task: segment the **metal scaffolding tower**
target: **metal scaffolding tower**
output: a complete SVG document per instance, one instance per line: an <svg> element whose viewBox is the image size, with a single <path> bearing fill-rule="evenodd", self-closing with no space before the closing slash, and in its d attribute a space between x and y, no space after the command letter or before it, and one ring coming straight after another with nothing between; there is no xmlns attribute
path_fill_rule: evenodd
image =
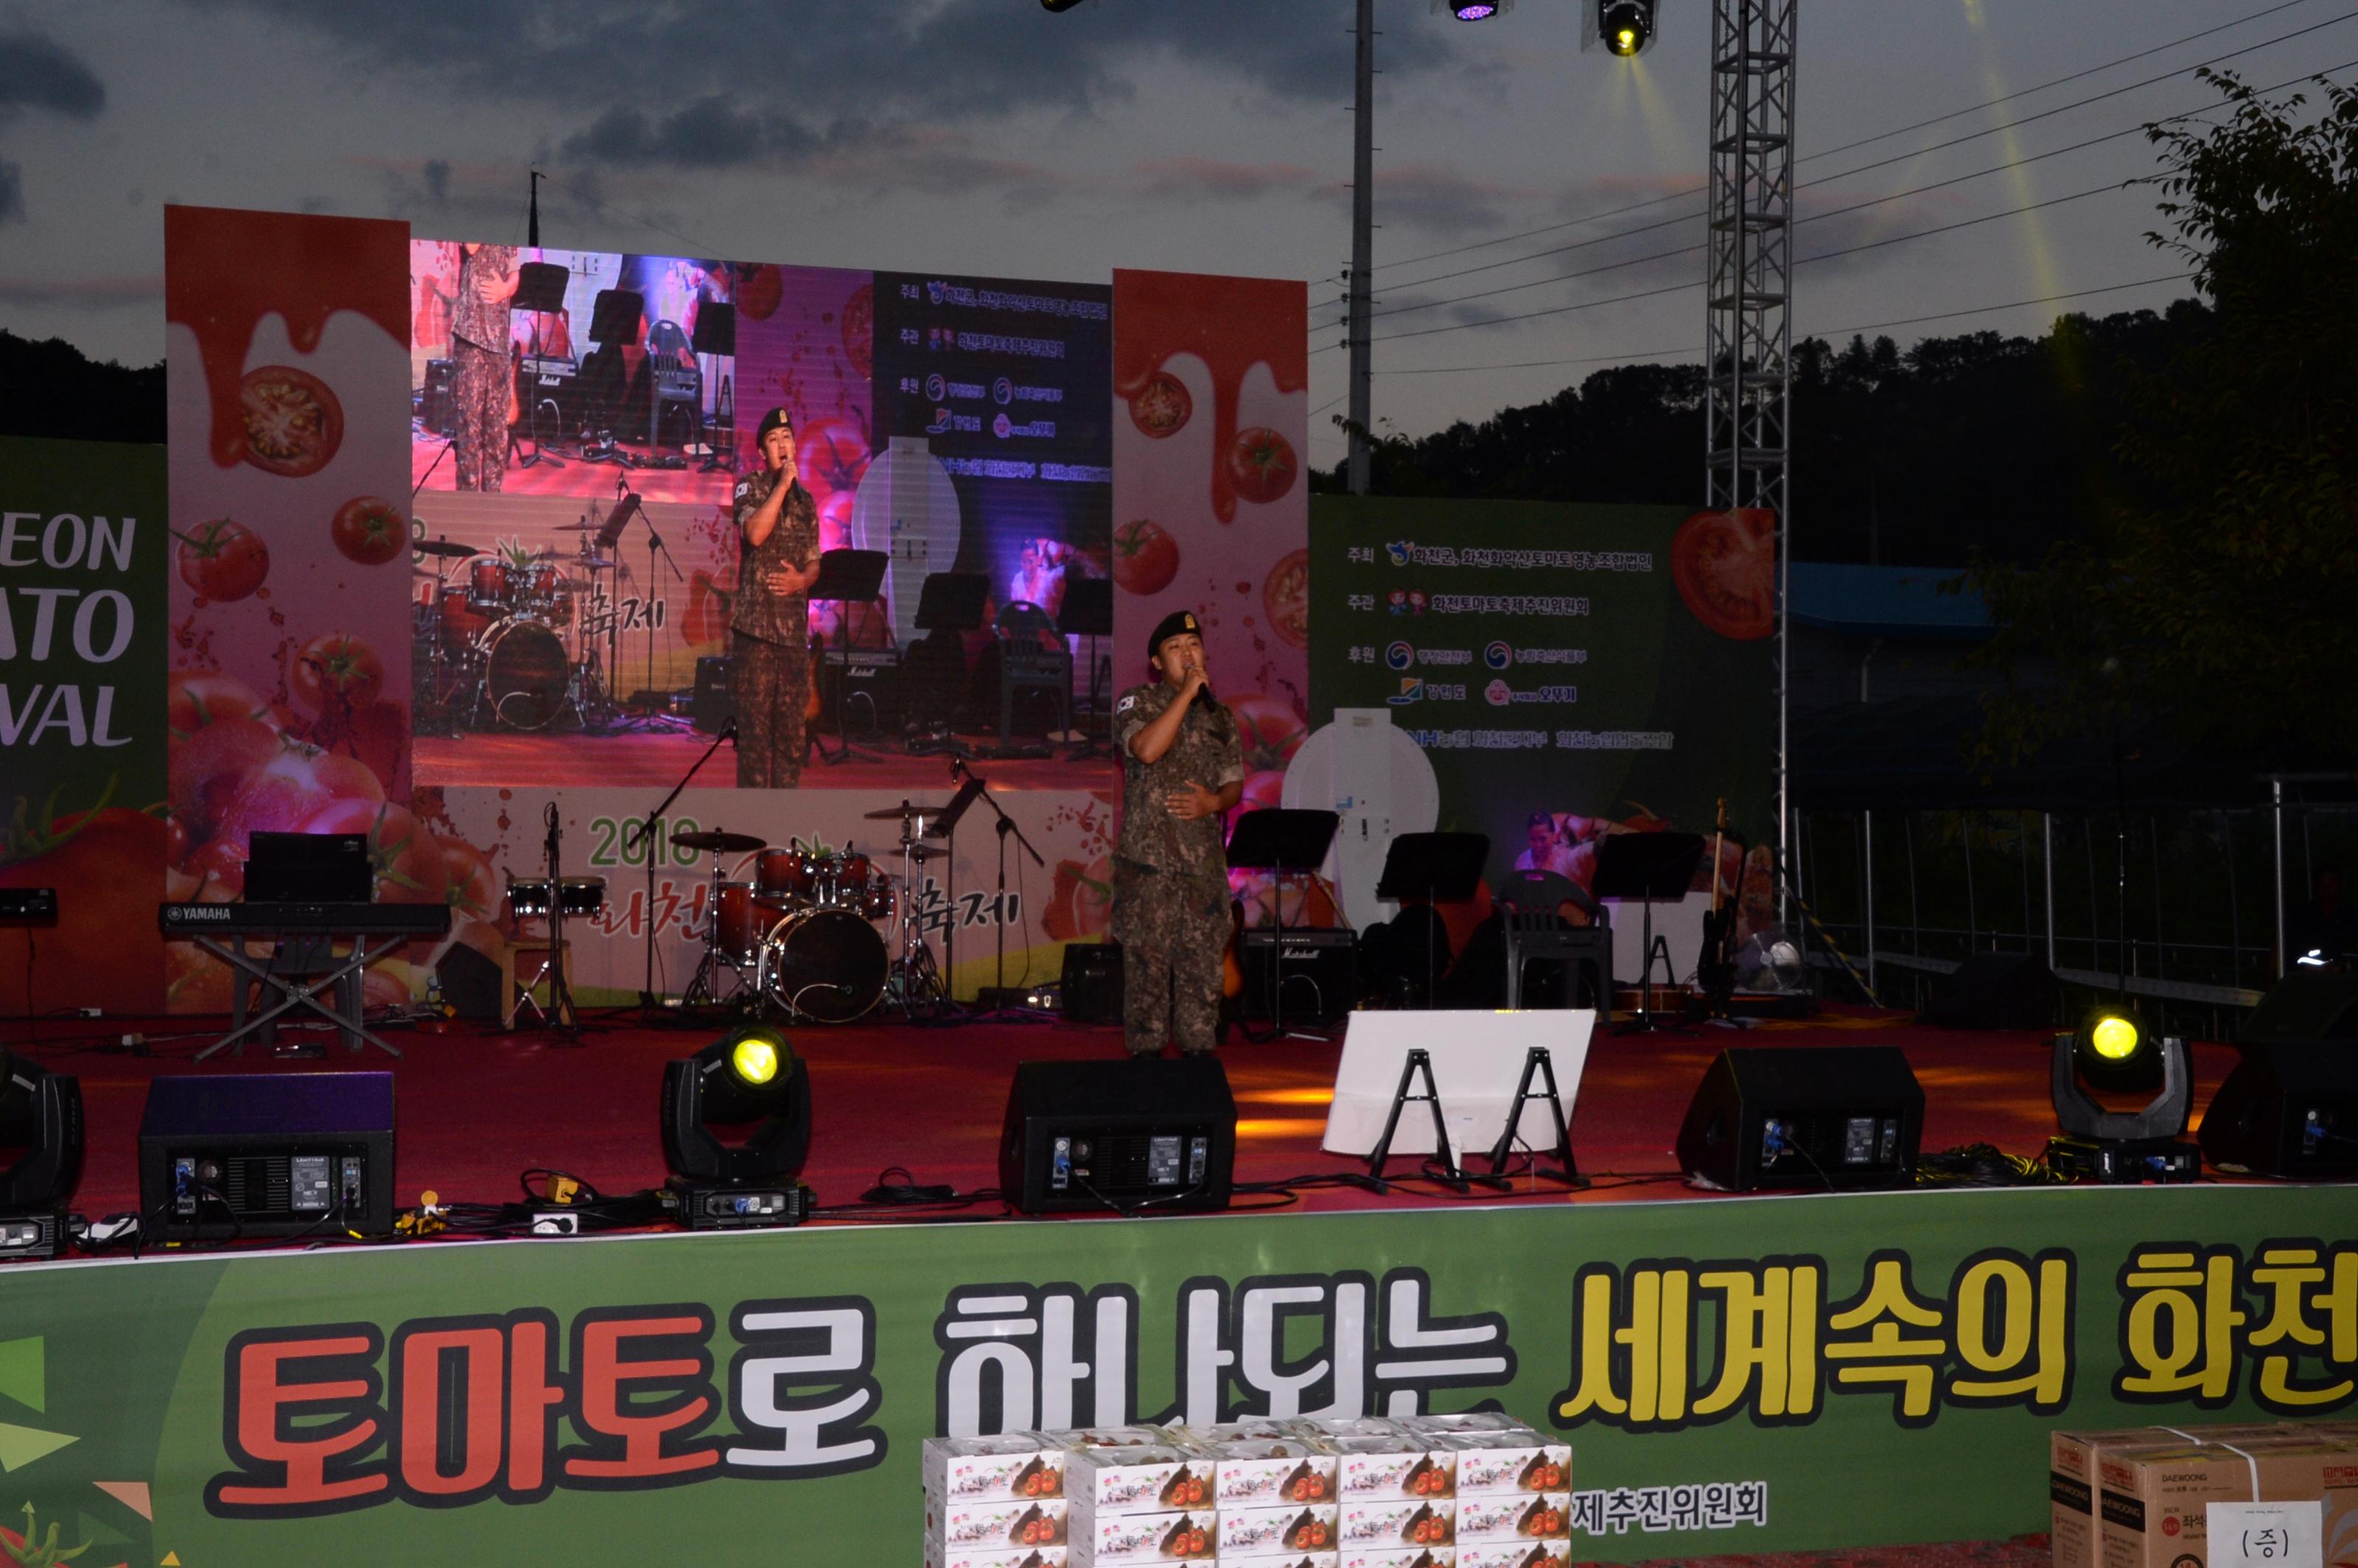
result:
<svg viewBox="0 0 2358 1568"><path fill-rule="evenodd" d="M1713 0L1706 355L1706 505L1713 509L1760 508L1774 514L1777 544L1778 732L1777 812L1780 856L1789 846L1787 589L1790 546L1788 418L1790 376L1790 288L1796 0Z"/></svg>

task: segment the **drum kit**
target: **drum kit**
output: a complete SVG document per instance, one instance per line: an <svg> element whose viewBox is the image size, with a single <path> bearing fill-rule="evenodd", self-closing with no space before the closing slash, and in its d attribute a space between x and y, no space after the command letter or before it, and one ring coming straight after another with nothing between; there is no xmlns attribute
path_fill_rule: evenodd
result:
<svg viewBox="0 0 2358 1568"><path fill-rule="evenodd" d="M865 814L869 820L898 822L902 834L891 849L902 861L897 877L849 845L835 850L796 840L780 848L746 834L694 830L673 835L675 849L712 856L702 959L682 1001L730 1003L806 1022L847 1022L863 1016L886 1000L910 1016L946 1001L946 992L914 902L900 892L919 886L923 866L950 853L937 839L947 807L907 804ZM875 926L898 915L898 957Z"/></svg>
<svg viewBox="0 0 2358 1568"><path fill-rule="evenodd" d="M412 546L434 564L413 569L433 586L414 607L413 655L420 727L432 728L438 717L454 734L469 730L540 730L568 716L587 728L613 708L599 643L605 628L590 608L613 602L597 574L618 569L618 561L597 554L590 540L598 524L573 524L558 530L581 534L580 550L570 557L550 549L529 554L489 552L446 539L416 538Z"/></svg>

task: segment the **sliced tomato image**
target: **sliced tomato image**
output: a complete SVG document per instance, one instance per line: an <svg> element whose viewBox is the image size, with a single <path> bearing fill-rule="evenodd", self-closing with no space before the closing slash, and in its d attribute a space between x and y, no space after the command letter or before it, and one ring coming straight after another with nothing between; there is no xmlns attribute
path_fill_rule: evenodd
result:
<svg viewBox="0 0 2358 1568"><path fill-rule="evenodd" d="M1192 415L1192 397L1183 382L1167 372L1157 371L1129 402L1129 412L1134 426L1143 434L1157 440L1174 435L1186 425Z"/></svg>
<svg viewBox="0 0 2358 1568"><path fill-rule="evenodd" d="M1719 636L1736 640L1756 640L1770 636L1775 629L1775 514L1764 509L1747 508L1726 512L1699 512L1681 524L1671 546L1671 570L1680 597L1695 619Z"/></svg>
<svg viewBox="0 0 2358 1568"><path fill-rule="evenodd" d="M1296 649L1307 647L1309 610L1308 552L1298 548L1278 560L1262 584L1263 606L1271 630L1282 641Z"/></svg>
<svg viewBox="0 0 2358 1568"><path fill-rule="evenodd" d="M233 601L251 596L266 579L270 563L267 545L257 534L235 520L224 517L201 524L187 535L178 535L178 570L183 581L199 596L213 601Z"/></svg>
<svg viewBox="0 0 2358 1568"><path fill-rule="evenodd" d="M402 512L387 501L373 496L358 496L345 502L331 517L331 534L338 550L348 558L361 565L383 565L406 552L409 543L409 525Z"/></svg>
<svg viewBox="0 0 2358 1568"><path fill-rule="evenodd" d="M1228 476L1238 496L1249 502L1266 504L1288 493L1295 481L1299 463L1291 444L1281 433L1262 426L1241 429L1231 443L1226 460Z"/></svg>
<svg viewBox="0 0 2358 1568"><path fill-rule="evenodd" d="M1112 575L1117 586L1129 592L1148 596L1160 591L1174 579L1181 559L1178 545L1167 531L1151 520L1138 519L1123 524L1114 531Z"/></svg>
<svg viewBox="0 0 2358 1568"><path fill-rule="evenodd" d="M242 384L242 407L246 431L245 461L268 472L288 478L305 478L322 470L341 447L345 421L339 399L325 383L308 373L287 365L259 367L246 374Z"/></svg>

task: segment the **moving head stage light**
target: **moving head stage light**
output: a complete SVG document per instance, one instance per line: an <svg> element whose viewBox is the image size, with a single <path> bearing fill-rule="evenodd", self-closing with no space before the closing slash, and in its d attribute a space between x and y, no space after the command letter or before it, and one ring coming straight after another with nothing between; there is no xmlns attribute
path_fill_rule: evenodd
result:
<svg viewBox="0 0 2358 1568"><path fill-rule="evenodd" d="M739 1028L689 1057L665 1065L661 1109L664 1147L681 1223L691 1229L754 1227L799 1224L809 1216L811 1191L795 1179L807 1153L810 1132L809 1081L783 1033L758 1025Z"/></svg>
<svg viewBox="0 0 2358 1568"><path fill-rule="evenodd" d="M2064 1178L2090 1178L2103 1183L2190 1182L2200 1176L2201 1151L2180 1139L2190 1120L2191 1076L2190 1054L2182 1038L2154 1036L2133 1009L2115 1004L2091 1011L2076 1031L2053 1037L2050 1091L2061 1135L2050 1139L2046 1158L2050 1169ZM2150 1094L2140 1109L2107 1109L2097 1094Z"/></svg>
<svg viewBox="0 0 2358 1568"><path fill-rule="evenodd" d="M0 1048L0 1260L59 1257L61 1248L63 1212L81 1174L83 1143L82 1107L77 1078L55 1073Z"/></svg>
<svg viewBox="0 0 2358 1568"><path fill-rule="evenodd" d="M1609 53L1626 59L1639 54L1650 44L1656 30L1657 0L1592 0L1597 8L1594 14L1596 38Z"/></svg>

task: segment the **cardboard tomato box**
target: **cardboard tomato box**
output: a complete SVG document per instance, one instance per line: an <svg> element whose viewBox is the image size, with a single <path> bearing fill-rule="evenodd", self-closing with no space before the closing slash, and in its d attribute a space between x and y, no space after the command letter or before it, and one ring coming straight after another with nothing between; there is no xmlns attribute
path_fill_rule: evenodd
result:
<svg viewBox="0 0 2358 1568"><path fill-rule="evenodd" d="M1568 1545L1563 1541L1544 1541L1462 1542L1457 1550L1457 1568L1567 1568Z"/></svg>
<svg viewBox="0 0 2358 1568"><path fill-rule="evenodd" d="M1291 1552L1333 1551L1338 1544L1338 1509L1332 1503L1267 1508L1220 1508L1217 1517L1217 1551L1222 1557L1277 1556Z"/></svg>
<svg viewBox="0 0 2358 1568"><path fill-rule="evenodd" d="M2358 1450L2333 1443L2275 1442L2255 1438L2239 1444L2180 1444L2106 1451L2097 1461L2097 1509L2102 1519L2103 1568L2203 1568L2207 1559L2207 1505L2212 1502L2327 1500L2328 1528L2358 1499Z"/></svg>
<svg viewBox="0 0 2358 1568"><path fill-rule="evenodd" d="M1210 1568L1337 1568L1338 1559L1336 1552L1330 1551L1291 1553L1275 1557L1262 1555L1240 1556L1223 1555L1215 1560Z"/></svg>
<svg viewBox="0 0 2358 1568"><path fill-rule="evenodd" d="M921 1466L925 1492L944 1504L1006 1498L1061 1496L1067 1448L1060 1439L1035 1431L966 1438L931 1438L923 1443Z"/></svg>
<svg viewBox="0 0 2358 1568"><path fill-rule="evenodd" d="M1223 1510L1232 1508L1272 1508L1286 1504L1330 1502L1336 1497L1336 1455L1301 1439L1251 1439L1205 1443L1211 1462L1215 1501Z"/></svg>
<svg viewBox="0 0 2358 1568"><path fill-rule="evenodd" d="M1066 1541L1067 1505L1061 1498L1030 1500L1019 1498L942 1504L928 1497L924 1521L928 1543L973 1552L1061 1545Z"/></svg>
<svg viewBox="0 0 2358 1568"><path fill-rule="evenodd" d="M1427 1499L1413 1498L1346 1499L1339 1509L1338 1541L1345 1550L1404 1549L1450 1544L1455 1541L1456 1502L1451 1498Z"/></svg>
<svg viewBox="0 0 2358 1568"><path fill-rule="evenodd" d="M1455 1547L1448 1545L1424 1547L1359 1549L1346 1549L1337 1555L1337 1568L1458 1568L1458 1555Z"/></svg>
<svg viewBox="0 0 2358 1568"><path fill-rule="evenodd" d="M1003 1550L996 1548L976 1551L942 1547L928 1540L924 1555L925 1568L1067 1568L1067 1551L1064 1546Z"/></svg>
<svg viewBox="0 0 2358 1568"><path fill-rule="evenodd" d="M1076 1520L1070 1562L1074 1568L1087 1565L1151 1563L1176 1561L1210 1561L1217 1552L1217 1519L1211 1509L1146 1514L1123 1514L1100 1517L1085 1526Z"/></svg>
<svg viewBox="0 0 2358 1568"><path fill-rule="evenodd" d="M2057 1431L2050 1432L2050 1541L2053 1568L2100 1568L2102 1523L2095 1510L2098 1460L2104 1454L2131 1448L2265 1438L2280 1431L2280 1422L2205 1427L2152 1426L2108 1430Z"/></svg>
<svg viewBox="0 0 2358 1568"><path fill-rule="evenodd" d="M1157 1513L1207 1507L1213 1503L1214 1478L1210 1455L1196 1444L1174 1440L1163 1444L1077 1448L1066 1457L1065 1493L1077 1512L1089 1519L1111 1515Z"/></svg>
<svg viewBox="0 0 2358 1568"><path fill-rule="evenodd" d="M1458 1499L1455 1536L1459 1543L1568 1539L1571 1494L1555 1492L1487 1495Z"/></svg>
<svg viewBox="0 0 2358 1568"><path fill-rule="evenodd" d="M1460 1497L1570 1490L1572 1483L1572 1453L1569 1444L1546 1440L1534 1431L1476 1431L1450 1434L1444 1440L1456 1454L1455 1494Z"/></svg>
<svg viewBox="0 0 2358 1568"><path fill-rule="evenodd" d="M1446 1498L1455 1495L1457 1452L1441 1434L1400 1433L1339 1436L1327 1440L1337 1454L1337 1491L1342 1498Z"/></svg>

